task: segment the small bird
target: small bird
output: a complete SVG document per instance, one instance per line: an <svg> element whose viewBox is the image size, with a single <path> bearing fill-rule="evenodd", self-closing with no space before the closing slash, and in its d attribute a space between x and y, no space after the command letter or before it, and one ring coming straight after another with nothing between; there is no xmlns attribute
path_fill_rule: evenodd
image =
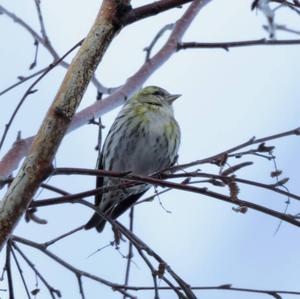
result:
<svg viewBox="0 0 300 299"><path fill-rule="evenodd" d="M144 88L127 101L117 116L105 140L98 165L99 169L121 172L130 172L137 175L151 175L163 171L175 163L177 159L177 155L180 142L180 129L178 124L174 117L172 104L180 95L172 95L162 88L154 86L149 86ZM95 196L95 204L104 213L115 219L121 215L135 203L151 186L147 184L141 184L133 187L122 188L104 193ZM85 230L95 227L99 233L104 229L105 220L100 216L96 212L85 226ZM125 181L118 178L102 177L97 177L97 187L110 186L117 185Z"/></svg>

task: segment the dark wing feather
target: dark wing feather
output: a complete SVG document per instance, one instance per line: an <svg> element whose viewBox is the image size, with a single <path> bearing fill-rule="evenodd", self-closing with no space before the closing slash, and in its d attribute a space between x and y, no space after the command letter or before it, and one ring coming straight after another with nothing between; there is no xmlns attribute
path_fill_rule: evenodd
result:
<svg viewBox="0 0 300 299"><path fill-rule="evenodd" d="M132 206L134 205L134 204L148 189L145 190L139 193L128 196L128 197L120 202L114 209L112 213L112 218L115 219L119 217L121 215L128 209Z"/></svg>
<svg viewBox="0 0 300 299"><path fill-rule="evenodd" d="M96 213L94 213L94 214L88 222L86 223L85 228L86 230L98 226L98 224L102 222L103 220L101 216L100 216ZM96 188L99 188L103 186L104 178L104 177L97 176L96 181ZM102 193L98 193L100 194L95 195L95 206L98 208L102 199ZM103 157L102 153L101 153L97 162L97 169L103 169Z"/></svg>
<svg viewBox="0 0 300 299"><path fill-rule="evenodd" d="M104 179L104 177L102 176L97 176L96 181L96 188L100 188L103 187ZM97 164L96 169L101 170L103 169L103 156L102 151L101 153L98 160L97 159ZM95 195L95 206L99 206L102 199L102 193Z"/></svg>
<svg viewBox="0 0 300 299"><path fill-rule="evenodd" d="M116 205L111 213L111 218L114 219L118 218L121 215L125 212L142 196L148 189L145 190L139 193L131 195L124 199L117 205ZM98 232L102 232L105 226L106 222L106 220L105 220L100 217L100 221L97 223L96 228ZM109 211L111 207L109 207L108 206L107 211Z"/></svg>

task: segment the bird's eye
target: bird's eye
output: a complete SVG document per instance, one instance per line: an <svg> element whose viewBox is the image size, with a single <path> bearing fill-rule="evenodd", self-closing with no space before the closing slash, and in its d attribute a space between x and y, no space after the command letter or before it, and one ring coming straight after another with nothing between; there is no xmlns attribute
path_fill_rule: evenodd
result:
<svg viewBox="0 0 300 299"><path fill-rule="evenodd" d="M155 91L154 93L153 91L153 95L158 96L163 96L163 92L159 91Z"/></svg>

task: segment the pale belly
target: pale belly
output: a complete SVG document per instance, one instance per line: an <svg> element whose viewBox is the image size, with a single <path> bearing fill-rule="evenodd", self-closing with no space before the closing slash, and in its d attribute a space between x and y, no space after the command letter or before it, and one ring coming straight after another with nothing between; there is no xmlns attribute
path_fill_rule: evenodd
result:
<svg viewBox="0 0 300 299"><path fill-rule="evenodd" d="M164 119L147 125L145 130L141 130L140 127L129 134L124 134L110 146L114 152L112 160L108 161L106 160L103 168L115 171L130 171L136 174L149 175L160 171L168 167L173 161L177 153L178 139L176 143L174 139L171 143L165 132L165 127L166 123ZM123 131L127 133L128 129Z"/></svg>

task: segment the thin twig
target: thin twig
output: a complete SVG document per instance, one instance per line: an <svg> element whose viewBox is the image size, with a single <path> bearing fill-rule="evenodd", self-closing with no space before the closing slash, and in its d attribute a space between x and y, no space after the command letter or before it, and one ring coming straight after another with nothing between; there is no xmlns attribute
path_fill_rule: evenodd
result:
<svg viewBox="0 0 300 299"><path fill-rule="evenodd" d="M31 202L30 206L31 208L38 207L61 204L69 203L73 203L77 201L79 199L87 197L94 196L101 193L106 193L110 191L118 190L122 188L128 187L132 185L132 183L121 183L123 184L118 184L110 186L105 186L86 191L73 194L65 194L64 196L60 197L56 197L47 199L35 200Z"/></svg>
<svg viewBox="0 0 300 299"><path fill-rule="evenodd" d="M143 252L144 251L150 256L156 259L156 260L160 265L164 265L164 270L168 272L172 277L180 286L184 292L188 299L196 299L196 297L192 291L190 287L182 278L178 276L164 260L153 250L144 242L140 239L134 234L128 230L120 223L116 221L117 224L122 233L133 242L133 244L143 258L143 255L146 262L147 260L144 255ZM152 272L152 274L155 274L154 269L152 265L149 261L147 263ZM164 273L160 273L162 280L164 277Z"/></svg>
<svg viewBox="0 0 300 299"><path fill-rule="evenodd" d="M271 0L271 2L273 2L283 4L289 6L296 7L300 7L299 1L297 0L294 0L293 3L289 1L285 0ZM298 4L297 2L298 1Z"/></svg>
<svg viewBox="0 0 300 299"><path fill-rule="evenodd" d="M134 205L138 205L146 202L150 202L154 200L156 196L157 197L159 195L166 193L172 190L171 188L168 188L164 189L158 192L154 192L156 193L146 198L136 202Z"/></svg>
<svg viewBox="0 0 300 299"><path fill-rule="evenodd" d="M6 88L0 92L0 96L4 95L7 92L18 86L35 77L47 70L47 68L50 66L47 66L32 74L28 76L24 77L25 76L20 76L18 77L19 81Z"/></svg>
<svg viewBox="0 0 300 299"><path fill-rule="evenodd" d="M300 196L289 192L278 188L271 185L258 182L246 179L244 179L234 176L234 181L241 183L258 187L272 191L289 197L298 200L300 200ZM185 172L187 173L177 174L170 174L162 175L164 179L165 178L172 178L193 177L204 177L221 180L222 181L226 179L226 177L221 175L222 176L208 173L200 172Z"/></svg>
<svg viewBox="0 0 300 299"><path fill-rule="evenodd" d="M34 0L36 7L37 12L40 25L40 29L42 36L42 37L44 41L47 46L48 47L53 48L50 42L50 40L47 35L46 30L42 13L41 6L41 1L39 0Z"/></svg>
<svg viewBox="0 0 300 299"><path fill-rule="evenodd" d="M85 299L85 296L82 282L82 278L80 274L76 275L78 281L79 291L82 299Z"/></svg>
<svg viewBox="0 0 300 299"><path fill-rule="evenodd" d="M151 41L150 45L145 48L144 47L144 51L146 52L145 62L148 62L150 58L152 50L158 41L166 31L171 30L174 28L174 24L173 23L165 25L162 29L159 30L159 31L155 36L153 40Z"/></svg>
<svg viewBox="0 0 300 299"><path fill-rule="evenodd" d="M34 59L32 63L30 64L29 68L30 70L34 68L36 66L37 62L38 54L39 47L39 43L36 39L34 42L35 50Z"/></svg>
<svg viewBox="0 0 300 299"><path fill-rule="evenodd" d="M127 259L125 275L125 279L124 284L128 286L130 273L131 264L133 256L133 246L129 239L128 250ZM129 214L129 228L130 232L133 232L134 216L134 207L131 207ZM126 299L126 297L124 294L123 299Z"/></svg>
<svg viewBox="0 0 300 299"><path fill-rule="evenodd" d="M299 35L300 35L300 31L298 30L293 29L289 28L284 25L277 25L275 26L276 30L278 30L294 34ZM267 30L267 27L265 26L263 26L263 29Z"/></svg>
<svg viewBox="0 0 300 299"><path fill-rule="evenodd" d="M55 296L60 297L61 297L61 295L60 291L52 287L47 281L44 277L37 269L35 265L31 262L20 248L13 241L12 245L14 248L21 256L24 260L29 266L37 276L42 282L48 290L50 295L53 299L55 299Z"/></svg>
<svg viewBox="0 0 300 299"><path fill-rule="evenodd" d="M51 240L44 243L43 244L45 247L46 248L50 246L51 245L52 245L58 241L63 239L81 230L86 226L84 225L82 225L78 227L57 237Z"/></svg>
<svg viewBox="0 0 300 299"><path fill-rule="evenodd" d="M254 137L243 143L239 145L233 147L227 150L215 155L199 160L190 163L182 164L171 167L173 168L168 169L173 172L174 171L180 170L197 165L208 163L210 163L217 160L225 155L235 152L241 149L252 145L257 144L263 143L268 141L277 139L294 135L299 136L300 134L300 127L298 127L298 128L287 131L280 133L257 139Z"/></svg>
<svg viewBox="0 0 300 299"><path fill-rule="evenodd" d="M225 285L215 286L201 286L197 287L197 286L190 287L194 290L214 290L238 292L245 292L263 294L269 295L274 294L290 295L294 295L299 296L300 294L300 290L299 292L295 291L273 290L252 289L250 288L242 288L234 287L230 284L223 284ZM140 286L140 287L124 285L124 289L136 291L145 291L150 290L150 291L154 289L154 287L150 286ZM168 287L158 287L159 290L163 291L172 290L172 288ZM181 290L181 287L175 287L179 290Z"/></svg>
<svg viewBox="0 0 300 299"><path fill-rule="evenodd" d="M223 49L227 51L231 48L238 47L261 46L272 46L293 45L299 45L300 43L300 39L282 40L270 40L263 38L262 39L243 41L229 42L211 43L193 42L189 42L179 43L177 49L179 50L192 49L211 48L209 49L215 48L219 48Z"/></svg>
<svg viewBox="0 0 300 299"><path fill-rule="evenodd" d="M296 218L291 215L287 215L268 208L264 206L256 204L252 202L247 201L236 198L234 200L229 196L219 193L211 191L206 188L201 188L184 184L177 183L168 181L164 181L157 178L147 176L127 175L126 177L122 177L127 180L141 183L145 183L159 186L172 188L174 189L187 191L200 194L233 204L242 207L246 207L285 221L298 227L300 227L300 222ZM56 174L73 174L96 175L100 176L102 175L109 176L110 172L112 177L118 177L116 172L112 172L100 170L86 169L63 168L57 169L53 172ZM77 199L77 203L81 200Z"/></svg>
<svg viewBox="0 0 300 299"><path fill-rule="evenodd" d="M28 32L30 33L34 40L36 40L40 43L43 44L44 47L49 50L54 59L58 59L59 56L53 48L47 47L44 40L42 36L41 36L28 24L21 18L19 17L15 14L6 9L4 6L0 5L0 13L4 14L16 23L18 24Z"/></svg>
<svg viewBox="0 0 300 299"><path fill-rule="evenodd" d="M14 299L15 298L14 293L13 280L12 275L11 262L10 257L11 259L11 243L9 242L7 242L6 250L6 254L5 269L7 275L8 285L9 297L10 299Z"/></svg>
<svg viewBox="0 0 300 299"><path fill-rule="evenodd" d="M156 271L154 267L148 258L144 253L141 247L140 249L139 246L136 245L137 251L146 264L149 268L152 274L154 288L153 286L152 290L154 290L154 299L158 299L159 297L159 295L157 285L156 275Z"/></svg>
<svg viewBox="0 0 300 299"><path fill-rule="evenodd" d="M54 192L62 195L68 195L69 193L65 191L60 188L58 188L54 186L44 183L42 183L41 186L43 188Z"/></svg>
<svg viewBox="0 0 300 299"><path fill-rule="evenodd" d="M33 28L22 19L15 14L6 9L4 6L0 5L0 13L4 14L13 20L14 22L18 24L28 32L32 35L32 37L44 46L49 52L52 56L55 61L59 58L59 55L54 48L51 43L50 43L48 38L44 38L43 32L42 31L42 36L37 33ZM100 91L104 93L111 93L112 88L108 88L104 87L93 75L93 77L91 81L94 85L98 91ZM60 65L66 69L68 69L69 65L68 63L64 61L60 61Z"/></svg>
<svg viewBox="0 0 300 299"><path fill-rule="evenodd" d="M139 253L146 263L151 270L152 274L157 273L148 258L142 253L145 252L150 256L154 258L160 265L164 265L164 268L172 277L182 288L185 294L188 299L196 299L196 297L190 288L190 286L172 270L170 266L153 250L144 242L140 239L132 232L131 232L119 222L110 218L98 208L88 202L84 200L78 200L77 204L78 203L86 206L92 209L113 226L114 230L120 231L128 240L132 242L133 245ZM161 271L157 271L160 273L161 277L164 281L164 273L161 273Z"/></svg>
<svg viewBox="0 0 300 299"><path fill-rule="evenodd" d="M22 282L26 292L28 298L31 299L30 293L26 282L23 274L23 271L19 263L14 251L11 246L11 252L17 267L19 273L21 277Z"/></svg>
<svg viewBox="0 0 300 299"><path fill-rule="evenodd" d="M28 96L33 93L33 88L53 69L66 57L78 47L82 44L79 42L69 50L61 57L53 63L48 66L44 71L28 88L16 107L10 118L8 122L5 126L5 130L4 130L0 143L0 151L2 147L9 129L12 124L14 119L22 105L25 101Z"/></svg>
<svg viewBox="0 0 300 299"><path fill-rule="evenodd" d="M126 294L127 297L134 299L135 297L130 294L124 290L123 289L119 289L119 284L116 284L92 274L77 268L72 265L59 257L58 256L47 249L41 244L16 236L11 236L11 239L14 241L37 249L65 268L72 272L75 276L80 275L96 281L100 283L110 287L114 290L116 290L122 294Z"/></svg>

